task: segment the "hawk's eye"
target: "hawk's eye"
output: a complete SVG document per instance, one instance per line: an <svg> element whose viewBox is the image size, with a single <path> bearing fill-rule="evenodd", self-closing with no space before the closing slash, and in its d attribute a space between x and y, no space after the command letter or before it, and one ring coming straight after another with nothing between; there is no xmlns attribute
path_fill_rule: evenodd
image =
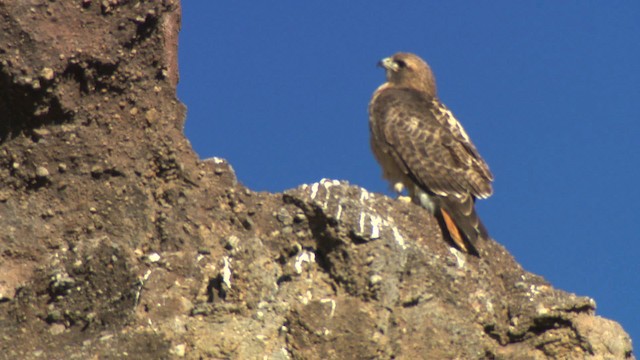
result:
<svg viewBox="0 0 640 360"><path fill-rule="evenodd" d="M405 61L401 60L396 60L396 64L401 68L406 68L407 65Z"/></svg>

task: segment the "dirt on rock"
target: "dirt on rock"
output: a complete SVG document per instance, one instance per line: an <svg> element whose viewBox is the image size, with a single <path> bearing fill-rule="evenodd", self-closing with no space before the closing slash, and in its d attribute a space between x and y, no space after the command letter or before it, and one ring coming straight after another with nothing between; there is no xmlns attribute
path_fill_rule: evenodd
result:
<svg viewBox="0 0 640 360"><path fill-rule="evenodd" d="M176 0L150 1L0 1L0 324L0 359L548 359L633 359L631 340L618 323L595 316L595 301L554 289L543 278L527 272L494 240L480 244L480 258L460 253L443 240L437 223L425 210L340 181L324 180L278 194L252 192L237 181L231 165L219 158L199 160L184 136L185 107L176 99L177 69L177 39L180 23L180 3Z"/></svg>

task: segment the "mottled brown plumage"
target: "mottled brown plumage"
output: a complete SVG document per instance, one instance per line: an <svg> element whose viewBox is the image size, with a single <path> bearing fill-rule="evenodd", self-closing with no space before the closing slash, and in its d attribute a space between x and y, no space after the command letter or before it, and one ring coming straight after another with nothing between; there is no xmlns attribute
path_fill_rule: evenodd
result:
<svg viewBox="0 0 640 360"><path fill-rule="evenodd" d="M435 79L428 65L418 56L408 53L398 53L383 60L379 64L386 69L387 82L376 90L369 105L371 141L373 153L383 169L383 176L393 184L396 190L406 188L413 201L430 210L439 220L453 242L464 251L478 254L474 243L477 238L487 238L488 234L474 211L475 198L486 198L491 196L493 175L464 130L452 114L437 98Z"/></svg>

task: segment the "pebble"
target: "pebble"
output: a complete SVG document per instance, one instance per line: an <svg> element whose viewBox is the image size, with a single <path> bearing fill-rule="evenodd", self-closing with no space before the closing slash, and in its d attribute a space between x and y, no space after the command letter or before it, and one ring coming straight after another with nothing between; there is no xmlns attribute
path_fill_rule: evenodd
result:
<svg viewBox="0 0 640 360"><path fill-rule="evenodd" d="M98 176L104 171L102 167L98 165L93 165L95 166L92 166L90 171L92 176Z"/></svg>
<svg viewBox="0 0 640 360"><path fill-rule="evenodd" d="M64 332L66 328L63 324L52 324L50 327L49 332L53 335L58 335Z"/></svg>
<svg viewBox="0 0 640 360"><path fill-rule="evenodd" d="M146 121L150 124L156 121L158 117L158 112L156 109L152 108L145 113L145 117Z"/></svg>
<svg viewBox="0 0 640 360"><path fill-rule="evenodd" d="M36 169L36 176L42 178L47 178L50 174L47 168L46 168L42 166L38 166Z"/></svg>
<svg viewBox="0 0 640 360"><path fill-rule="evenodd" d="M230 236L226 238L225 244L225 248L228 250L231 250L235 248L239 244L240 240L237 236L233 235L230 235Z"/></svg>
<svg viewBox="0 0 640 360"><path fill-rule="evenodd" d="M370 277L369 281L371 285L374 285L382 281L382 276L375 274Z"/></svg>
<svg viewBox="0 0 640 360"><path fill-rule="evenodd" d="M149 261L149 262L154 263L159 261L161 257L160 256L160 255L154 252L154 253L149 254L147 257Z"/></svg>
<svg viewBox="0 0 640 360"><path fill-rule="evenodd" d="M293 224L293 218L286 209L282 208L281 208L279 212L276 215L277 220L281 222L283 225L287 226Z"/></svg>
<svg viewBox="0 0 640 360"><path fill-rule="evenodd" d="M179 344L175 346L172 353L178 357L184 357L186 353L186 345L184 344Z"/></svg>
<svg viewBox="0 0 640 360"><path fill-rule="evenodd" d="M34 134L38 136L40 138L46 137L46 136L50 135L50 131L48 129L44 128L33 129Z"/></svg>
<svg viewBox="0 0 640 360"><path fill-rule="evenodd" d="M52 80L54 77L54 71L50 68L46 67L41 70L40 75L41 78L48 81Z"/></svg>

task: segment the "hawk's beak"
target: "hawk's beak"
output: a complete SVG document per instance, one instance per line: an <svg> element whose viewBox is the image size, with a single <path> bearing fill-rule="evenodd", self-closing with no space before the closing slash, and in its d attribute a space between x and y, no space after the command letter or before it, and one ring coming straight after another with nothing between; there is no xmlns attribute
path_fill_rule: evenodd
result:
<svg viewBox="0 0 640 360"><path fill-rule="evenodd" d="M387 70L396 71L398 70L398 65L390 56L379 61L377 65Z"/></svg>

